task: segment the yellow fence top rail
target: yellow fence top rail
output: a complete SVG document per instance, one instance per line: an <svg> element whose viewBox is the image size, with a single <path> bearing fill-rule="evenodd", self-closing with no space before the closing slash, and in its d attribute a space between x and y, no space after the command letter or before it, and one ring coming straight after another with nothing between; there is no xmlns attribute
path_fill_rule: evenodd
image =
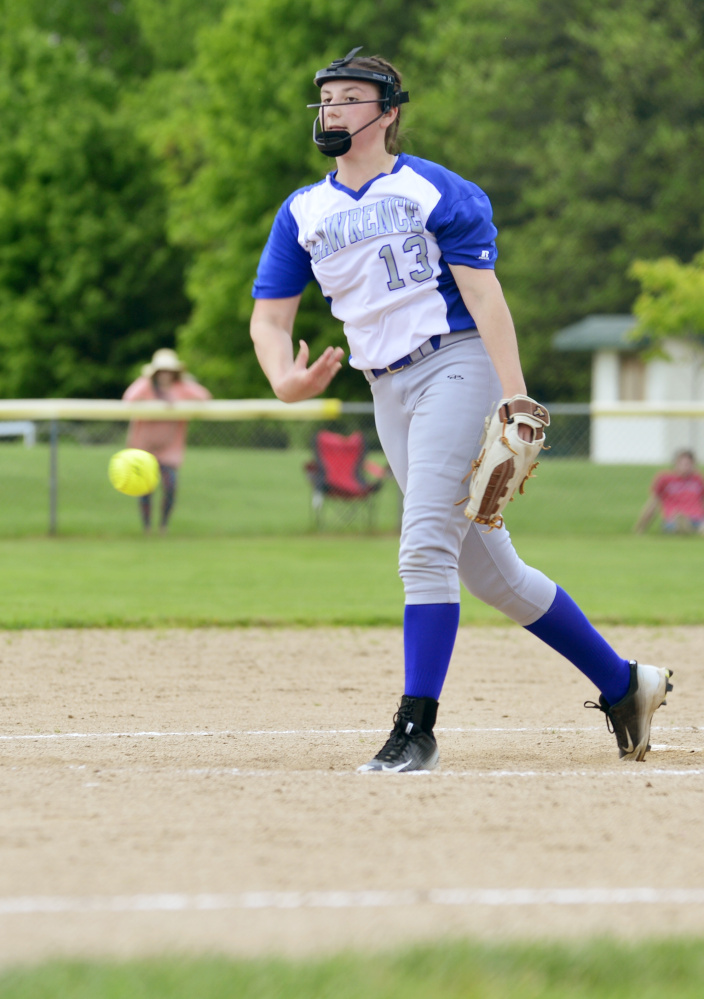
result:
<svg viewBox="0 0 704 999"><path fill-rule="evenodd" d="M639 417L660 416L690 418L704 418L704 401L686 401L655 402L649 401L611 402L591 402L590 411L592 417Z"/></svg>
<svg viewBox="0 0 704 999"><path fill-rule="evenodd" d="M342 411L341 401L334 399L315 399L298 403L288 404L275 400L226 400L166 402L157 401L126 402L118 400L59 399L17 399L13 400L0 400L0 420L190 420L231 421L273 418L279 420L335 419Z"/></svg>

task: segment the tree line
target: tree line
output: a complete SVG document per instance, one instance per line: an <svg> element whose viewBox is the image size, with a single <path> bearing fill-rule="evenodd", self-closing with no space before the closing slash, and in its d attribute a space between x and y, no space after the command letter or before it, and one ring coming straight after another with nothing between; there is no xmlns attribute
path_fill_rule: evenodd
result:
<svg viewBox="0 0 704 999"><path fill-rule="evenodd" d="M438 161L479 184L490 195L499 232L497 272L514 315L530 392L546 400L586 398L589 376L587 358L554 352L551 338L560 327L594 313L636 311L658 331L704 333L702 286L704 234L704 6L693 0L406 0L116 0L0 0L0 397L117 397L155 348L175 345L204 383L222 398L269 395L248 339L252 279L275 212L292 189L315 181L331 168L311 143L314 71L358 44L388 57L400 67L412 101L404 111L404 149ZM314 284L306 291L296 332L316 351L345 339ZM331 389L342 398L366 398L367 385L357 373L345 368Z"/></svg>

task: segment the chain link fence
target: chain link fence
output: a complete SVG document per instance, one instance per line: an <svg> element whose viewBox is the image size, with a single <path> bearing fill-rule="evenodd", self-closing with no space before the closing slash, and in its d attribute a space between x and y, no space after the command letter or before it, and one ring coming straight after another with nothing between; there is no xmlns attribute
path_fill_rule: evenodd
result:
<svg viewBox="0 0 704 999"><path fill-rule="evenodd" d="M322 410L313 418L278 418L278 414L253 418L190 418L185 460L179 476L170 532L183 535L274 535L319 531L398 532L401 513L401 493L387 468L375 428L371 403L350 403L337 406L336 416ZM108 458L127 443L127 419L62 418L3 421L0 409L0 537L55 534L139 534L141 527L136 501L115 492L107 479ZM318 496L317 510L315 491L306 468L313 458L317 433L324 429L346 436L360 432L367 447L363 478L382 477L381 486L363 500L344 500ZM564 459L589 461L592 427L588 404L547 404L551 414L549 446L542 459L547 463Z"/></svg>
<svg viewBox="0 0 704 999"><path fill-rule="evenodd" d="M175 503L169 527L172 534L197 535L286 534L325 530L360 532L393 532L399 530L401 497L379 445L370 404L346 404L344 413L325 419L324 409L317 418L189 419L185 460L178 474ZM127 445L127 419L58 419L0 421L0 537L52 534L139 533L142 527L137 501L115 492L107 478L109 457ZM317 496L307 467L314 457L316 434L326 429L343 436L361 432L366 450L359 475L364 480L381 479L379 486L367 496L348 500L335 497ZM158 526L162 490L157 488L153 504L154 527Z"/></svg>
<svg viewBox="0 0 704 999"><path fill-rule="evenodd" d="M188 448L258 449L271 450L310 449L319 430L325 428L346 436L358 430L363 433L367 449L373 452L381 450L376 430L371 403L345 403L339 417L329 420L307 420L285 421L277 419L261 419L232 421L192 420L188 424ZM551 415L550 438L550 457L589 458L590 449L590 429L589 406L585 404L547 404ZM60 420L58 430L60 442L89 447L102 445L123 446L126 438L126 424L124 420ZM30 423L32 443L49 444L51 437L51 421ZM0 436L0 443L11 438Z"/></svg>

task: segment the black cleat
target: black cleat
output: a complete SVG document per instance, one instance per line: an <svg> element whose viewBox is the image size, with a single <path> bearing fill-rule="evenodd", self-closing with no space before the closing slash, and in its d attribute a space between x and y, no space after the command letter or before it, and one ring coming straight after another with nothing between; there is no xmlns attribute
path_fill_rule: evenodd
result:
<svg viewBox="0 0 704 999"><path fill-rule="evenodd" d="M666 694L673 689L669 680L672 670L630 662L631 673L629 689L622 699L611 706L601 694L598 703L585 702L585 707L597 708L605 714L609 731L615 734L621 759L642 761L650 747L649 741L652 717L657 708L666 703Z"/></svg>
<svg viewBox="0 0 704 999"><path fill-rule="evenodd" d="M376 756L369 762L359 767L357 772L393 772L426 771L434 769L439 761L439 754L433 730L437 714L438 702L430 698L416 698L403 695L399 708L394 717L394 727L387 742Z"/></svg>

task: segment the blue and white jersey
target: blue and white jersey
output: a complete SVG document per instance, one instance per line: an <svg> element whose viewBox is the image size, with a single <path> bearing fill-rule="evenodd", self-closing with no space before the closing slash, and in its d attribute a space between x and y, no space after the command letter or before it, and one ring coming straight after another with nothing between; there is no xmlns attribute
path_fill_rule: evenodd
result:
<svg viewBox="0 0 704 999"><path fill-rule="evenodd" d="M418 347L433 335L477 327L462 301L448 264L492 269L497 255L491 205L483 190L440 165L401 153L391 173L378 175L357 192L346 188L330 173L324 180L294 192L279 209L262 256L253 290L254 298L284 298L299 295L313 277L317 280L334 316L342 321L350 347L350 365L362 369L385 367Z"/></svg>

